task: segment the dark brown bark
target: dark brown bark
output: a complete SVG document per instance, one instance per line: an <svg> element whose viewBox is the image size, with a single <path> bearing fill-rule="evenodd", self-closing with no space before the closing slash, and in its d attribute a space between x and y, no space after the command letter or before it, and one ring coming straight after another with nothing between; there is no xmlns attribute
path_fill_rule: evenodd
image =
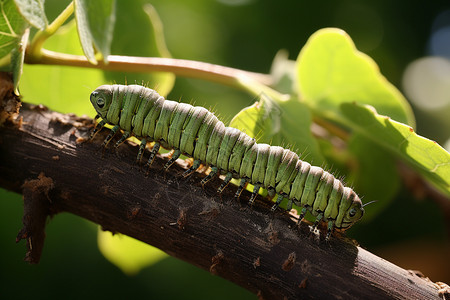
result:
<svg viewBox="0 0 450 300"><path fill-rule="evenodd" d="M310 233L307 225L299 232L295 229L295 221L287 212L270 213L270 204L259 196L253 208L246 206L250 194L243 192L240 203L233 199L234 186L230 186L220 198L215 191L220 184L220 179L212 180L204 189L198 184L203 175L196 172L190 179L182 180L181 173L185 167L182 161L164 172L162 167L167 158L157 156L148 176L134 162L138 148L126 143L115 152L109 148L104 151L101 146L105 133L101 134L91 142L80 143L91 128L89 120L38 109L22 108L20 115L23 119L21 125L10 125L0 129L0 186L23 194L25 199L24 228L17 238L26 238L29 249L27 259L31 262L38 262L44 238L44 229L46 216L68 211L99 224L106 230L123 233L157 247L170 254L231 281L266 299L441 299L435 284L384 260L355 245L352 241L336 235L327 243L322 235Z"/></svg>

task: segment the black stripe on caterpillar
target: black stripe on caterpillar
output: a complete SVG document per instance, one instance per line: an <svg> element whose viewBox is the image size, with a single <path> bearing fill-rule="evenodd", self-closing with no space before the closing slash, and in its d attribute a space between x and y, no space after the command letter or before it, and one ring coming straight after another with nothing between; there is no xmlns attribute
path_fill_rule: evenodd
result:
<svg viewBox="0 0 450 300"><path fill-rule="evenodd" d="M227 174L217 192L222 192L232 178L241 178L235 197L238 198L248 182L255 186L249 202L253 203L261 187L266 188L271 196L278 195L272 210L276 209L285 197L288 201L287 209L291 210L293 202L301 209L298 225L308 211L316 218L314 227L322 220L328 223L326 240L329 238L334 228L346 229L362 218L364 211L361 200L351 188L345 186L330 173L317 166L312 166L307 162L300 160L297 154L282 147L256 143L254 139L238 129L227 127L212 113L203 107L198 107L165 99L154 90L138 85L102 85L90 94L90 100L97 113L96 119L103 118L92 133L91 138L106 124L114 125L104 142L105 147L120 128L124 133L114 147L118 147L126 139L133 135L141 140L137 158L137 162L141 160L147 142L155 142L146 166L150 167L160 147L175 150L172 157L163 168L168 169L182 153L194 159L193 166L182 175L187 177L203 163L211 166L211 171L202 181L202 186L219 173Z"/></svg>

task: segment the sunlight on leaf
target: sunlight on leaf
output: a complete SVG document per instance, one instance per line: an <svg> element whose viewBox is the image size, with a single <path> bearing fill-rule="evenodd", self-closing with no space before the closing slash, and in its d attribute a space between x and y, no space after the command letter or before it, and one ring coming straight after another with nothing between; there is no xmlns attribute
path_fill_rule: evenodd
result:
<svg viewBox="0 0 450 300"><path fill-rule="evenodd" d="M19 12L13 0L8 0L6 1L0 1L0 58L10 54L11 50L17 47L24 32L28 25L27 23Z"/></svg>
<svg viewBox="0 0 450 300"><path fill-rule="evenodd" d="M339 122L345 122L340 113L339 104L344 103L355 102L372 105L380 114L387 115L396 120L414 127L415 123L411 108L401 93L381 74L377 65L370 57L358 51L350 37L342 30L334 28L326 28L318 31L311 36L299 54L297 61L297 71L300 94L301 99L311 107L316 115Z"/></svg>
<svg viewBox="0 0 450 300"><path fill-rule="evenodd" d="M356 131L378 144L383 146L401 159L406 162L442 192L446 195L450 197L450 154L443 148L435 142L418 135L414 131L411 127L379 114L371 107L353 103L354 104L344 103L341 107L342 114Z"/></svg>
<svg viewBox="0 0 450 300"><path fill-rule="evenodd" d="M14 0L20 12L27 21L33 26L41 30L45 30L48 25L48 21L45 13L44 6L44 0Z"/></svg>
<svg viewBox="0 0 450 300"><path fill-rule="evenodd" d="M167 257L167 254L160 250L147 244L122 234L116 234L114 235L110 232L106 232L99 229L98 234L98 245L101 252L109 261L121 269L126 275L135 275L142 269L158 262Z"/></svg>

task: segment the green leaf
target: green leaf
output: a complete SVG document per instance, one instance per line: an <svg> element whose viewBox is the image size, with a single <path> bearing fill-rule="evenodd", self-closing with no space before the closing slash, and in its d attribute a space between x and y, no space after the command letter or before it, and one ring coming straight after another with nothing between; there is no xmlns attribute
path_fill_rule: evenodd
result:
<svg viewBox="0 0 450 300"><path fill-rule="evenodd" d="M366 211L363 221L365 222L370 220L389 205L390 201L393 200L401 185L400 177L399 177L394 156L387 150L377 145L370 139L361 134L353 134L349 141L348 147L356 159L355 165L349 178L345 178L354 185L357 192L364 197L362 200L366 203L370 201L376 200L376 203L372 204Z"/></svg>
<svg viewBox="0 0 450 300"><path fill-rule="evenodd" d="M42 31L46 29L48 25L48 21L45 13L44 6L44 0L14 0L17 6L19 11L26 20L33 26L37 28Z"/></svg>
<svg viewBox="0 0 450 300"><path fill-rule="evenodd" d="M0 58L1 58L9 54L15 48L17 48L23 34L28 25L25 20L19 12L13 0L7 0L3 1L0 1Z"/></svg>
<svg viewBox="0 0 450 300"><path fill-rule="evenodd" d="M355 103L343 103L340 107L343 116L351 126L355 130L362 135L387 149L412 167L420 174L446 195L450 197L450 154L435 142L418 135L414 131L412 127L395 121L388 117L378 114L372 107Z"/></svg>
<svg viewBox="0 0 450 300"><path fill-rule="evenodd" d="M297 88L298 88L297 82L296 71L296 62L288 59L289 55L286 50L279 50L276 55L272 63L270 74L272 75L274 82L271 86L278 91L283 93L290 94L298 94Z"/></svg>
<svg viewBox="0 0 450 300"><path fill-rule="evenodd" d="M415 121L411 108L400 92L382 76L376 63L368 56L356 49L352 40L344 31L334 28L320 29L311 36L299 55L297 61L297 71L299 88L301 97L314 111L318 116L336 121L342 124L346 125L339 108L340 104L354 102L372 105L380 114L387 115L400 122L414 126Z"/></svg>
<svg viewBox="0 0 450 300"><path fill-rule="evenodd" d="M61 66L31 65L25 64L23 73L19 87L24 101L35 104L43 104L54 110L64 113L74 113L79 115L86 114L91 116L95 116L95 111L90 103L89 98L90 93L100 85L105 83L104 75L102 71L97 69L90 69ZM43 44L45 48L53 51L81 55L82 51L79 42L75 22L72 21L61 28ZM45 84L43 84L43 79L45 79Z"/></svg>
<svg viewBox="0 0 450 300"><path fill-rule="evenodd" d="M110 53L111 43L112 42L115 19L115 0L98 0L94 1L82 0L75 0L75 14L79 36L83 51L89 61L94 64L97 64L93 44L96 48L101 53L105 62L107 62L107 58Z"/></svg>
<svg viewBox="0 0 450 300"><path fill-rule="evenodd" d="M278 145L286 147L296 152L310 162L321 165L324 160L317 143L311 133L310 128L312 120L310 112L307 106L292 98L282 101L276 101L272 98L262 93L259 101L249 107L242 109L232 120L229 126L234 127L245 132L250 136L256 138L259 143L267 143L271 145Z"/></svg>
<svg viewBox="0 0 450 300"><path fill-rule="evenodd" d="M114 39L111 47L114 54L121 55L151 57L170 57L170 54L166 46L163 31L162 23L155 10L144 1L139 0L133 1L117 0L117 11L121 13L117 17L114 35L121 38ZM162 96L166 96L172 88L175 80L175 75L171 73L160 72L144 73L122 72L105 72L105 76L110 82L125 83L133 83L144 84L158 91ZM132 16L132 22L130 22L130 16Z"/></svg>
<svg viewBox="0 0 450 300"><path fill-rule="evenodd" d="M160 250L145 243L122 234L113 234L110 232L101 231L99 228L98 235L98 246L102 254L112 263L121 269L126 275L136 275L140 270L157 262L167 257L167 254Z"/></svg>

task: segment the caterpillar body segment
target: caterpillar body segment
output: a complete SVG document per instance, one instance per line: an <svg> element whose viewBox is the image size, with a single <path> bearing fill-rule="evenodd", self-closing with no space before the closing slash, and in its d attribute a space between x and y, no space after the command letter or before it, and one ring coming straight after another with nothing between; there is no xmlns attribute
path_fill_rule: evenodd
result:
<svg viewBox="0 0 450 300"><path fill-rule="evenodd" d="M301 208L299 223L308 211L316 218L315 227L321 221L327 222L327 239L335 228L346 229L363 217L364 210L360 199L351 188L346 187L330 173L299 159L298 155L291 150L265 144L259 144L242 131L224 125L215 115L204 108L165 99L154 90L138 85L103 85L91 93L90 100L101 120L91 137L106 124L115 125L105 141L105 146L120 128L125 133L116 145L117 146L132 134L142 140L136 160L140 161L147 142L155 142L147 166L151 164L160 147L174 150L173 156L165 165L166 170L182 154L193 157L194 161L192 167L184 172L183 176L188 176L203 163L211 166L211 171L202 181L203 185L218 174L226 174L224 180L218 190L220 194L233 178L242 178L235 195L237 198L248 183L254 184L254 189L249 202L252 204L256 197L260 188L266 188L271 196L277 193L277 199L271 210L275 210L284 198L288 198L288 209L293 203Z"/></svg>

